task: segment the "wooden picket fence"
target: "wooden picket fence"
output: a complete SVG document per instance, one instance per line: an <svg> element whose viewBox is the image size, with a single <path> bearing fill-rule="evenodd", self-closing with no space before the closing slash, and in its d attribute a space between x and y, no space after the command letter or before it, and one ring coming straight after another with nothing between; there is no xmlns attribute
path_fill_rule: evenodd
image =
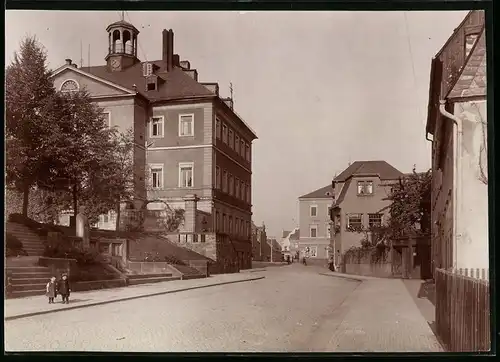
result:
<svg viewBox="0 0 500 362"><path fill-rule="evenodd" d="M489 351L491 347L490 312L490 296L488 276L488 269L458 269L452 270L436 269L435 283L436 287L436 331L439 337L449 352L470 352Z"/></svg>

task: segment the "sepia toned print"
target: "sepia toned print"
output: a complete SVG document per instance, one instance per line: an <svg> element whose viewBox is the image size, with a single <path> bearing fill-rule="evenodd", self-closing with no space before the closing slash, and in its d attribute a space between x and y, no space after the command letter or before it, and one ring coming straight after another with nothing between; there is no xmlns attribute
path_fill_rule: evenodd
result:
<svg viewBox="0 0 500 362"><path fill-rule="evenodd" d="M64 351L141 352L465 352L490 351L490 325L486 69L486 36L484 11L462 12L114 12L6 11L10 37L6 39L5 346L7 352Z"/></svg>

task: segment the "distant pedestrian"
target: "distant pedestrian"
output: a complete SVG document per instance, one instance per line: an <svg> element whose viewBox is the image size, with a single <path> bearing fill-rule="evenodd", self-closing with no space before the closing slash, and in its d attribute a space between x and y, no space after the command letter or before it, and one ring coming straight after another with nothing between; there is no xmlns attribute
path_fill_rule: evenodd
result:
<svg viewBox="0 0 500 362"><path fill-rule="evenodd" d="M306 256L304 256L303 259L303 265L307 265Z"/></svg>
<svg viewBox="0 0 500 362"><path fill-rule="evenodd" d="M46 294L49 300L49 304L53 304L54 302L54 300L57 296L57 288L56 277L52 276L49 282L47 283L46 288Z"/></svg>
<svg viewBox="0 0 500 362"><path fill-rule="evenodd" d="M328 263L329 270L334 272L335 270L334 260L333 256L330 256L329 261L329 265Z"/></svg>
<svg viewBox="0 0 500 362"><path fill-rule="evenodd" d="M58 293L61 294L62 298L62 303L65 304L69 304L69 296L71 291L69 282L67 274L63 274L61 279L58 284Z"/></svg>

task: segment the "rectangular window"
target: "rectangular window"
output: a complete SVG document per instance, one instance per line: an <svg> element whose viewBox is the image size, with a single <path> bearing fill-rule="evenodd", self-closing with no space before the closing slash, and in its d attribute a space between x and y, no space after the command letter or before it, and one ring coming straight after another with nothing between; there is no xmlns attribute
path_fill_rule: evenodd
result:
<svg viewBox="0 0 500 362"><path fill-rule="evenodd" d="M235 221L235 234L239 234L240 228L240 222L239 218L236 218Z"/></svg>
<svg viewBox="0 0 500 362"><path fill-rule="evenodd" d="M150 165L151 173L151 185L153 189L162 189L163 187L163 165Z"/></svg>
<svg viewBox="0 0 500 362"><path fill-rule="evenodd" d="M182 115L183 114L179 115L179 136L193 136L194 134L194 115L192 114L188 114Z"/></svg>
<svg viewBox="0 0 500 362"><path fill-rule="evenodd" d="M216 213L216 222L215 227L216 231L220 231L220 214L217 210Z"/></svg>
<svg viewBox="0 0 500 362"><path fill-rule="evenodd" d="M376 213L374 214L368 214L369 216L369 227L380 227L382 224L382 214Z"/></svg>
<svg viewBox="0 0 500 362"><path fill-rule="evenodd" d="M240 180L237 178L236 177L235 184L235 196L238 198L240 198Z"/></svg>
<svg viewBox="0 0 500 362"><path fill-rule="evenodd" d="M231 174L229 174L229 193L230 195L234 195L234 182L233 175Z"/></svg>
<svg viewBox="0 0 500 362"><path fill-rule="evenodd" d="M317 257L317 246L311 246L310 249L310 257Z"/></svg>
<svg viewBox="0 0 500 362"><path fill-rule="evenodd" d="M228 128L226 124L223 124L222 133L222 138L223 142L227 144L228 142Z"/></svg>
<svg viewBox="0 0 500 362"><path fill-rule="evenodd" d="M215 171L216 177L216 181L215 183L216 189L221 189L221 176L220 167L218 166L216 166Z"/></svg>
<svg viewBox="0 0 500 362"><path fill-rule="evenodd" d="M357 186L357 193L359 196L366 195L372 195L373 193L373 182L371 181L358 181Z"/></svg>
<svg viewBox="0 0 500 362"><path fill-rule="evenodd" d="M317 236L317 225L311 225L310 228L310 237L312 238L316 238Z"/></svg>
<svg viewBox="0 0 500 362"><path fill-rule="evenodd" d="M150 137L157 138L163 137L164 133L164 120L163 116L155 116L151 118L151 120Z"/></svg>
<svg viewBox="0 0 500 362"><path fill-rule="evenodd" d="M247 221L246 224L247 237L249 238L251 237L250 232L251 234L250 222Z"/></svg>
<svg viewBox="0 0 500 362"><path fill-rule="evenodd" d="M111 128L111 121L110 112L108 111L104 111L106 112L102 112L102 117L101 115L104 124L106 128Z"/></svg>
<svg viewBox="0 0 500 362"><path fill-rule="evenodd" d="M246 144L246 160L250 162L250 145L248 144Z"/></svg>
<svg viewBox="0 0 500 362"><path fill-rule="evenodd" d="M180 164L179 165L179 187L185 188L189 188L193 187L193 179L194 167L193 163L182 163Z"/></svg>
<svg viewBox="0 0 500 362"><path fill-rule="evenodd" d="M347 216L347 223L346 225L348 230L355 229L361 229L362 227L362 214L350 214L348 215Z"/></svg>
<svg viewBox="0 0 500 362"><path fill-rule="evenodd" d="M246 190L247 188L247 193L246 197L247 199L247 203L251 204L251 189L249 184L247 184Z"/></svg>
<svg viewBox="0 0 500 362"><path fill-rule="evenodd" d="M316 217L317 215L317 206L315 205L311 206L310 207L310 216L312 217Z"/></svg>
<svg viewBox="0 0 500 362"><path fill-rule="evenodd" d="M241 200L245 201L246 190L245 189L245 183L242 182L241 185L241 192L240 196L239 196Z"/></svg>
<svg viewBox="0 0 500 362"><path fill-rule="evenodd" d="M233 130L231 129L229 129L229 145L233 150L234 148L234 143Z"/></svg>
<svg viewBox="0 0 500 362"><path fill-rule="evenodd" d="M235 135L235 149L237 154L239 155L240 153L240 139L238 135Z"/></svg>
<svg viewBox="0 0 500 362"><path fill-rule="evenodd" d="M221 139L221 123L220 119L216 118L216 137L217 139Z"/></svg>
<svg viewBox="0 0 500 362"><path fill-rule="evenodd" d="M223 192L227 193L228 191L228 174L226 170L223 171L223 175L222 184Z"/></svg>
<svg viewBox="0 0 500 362"><path fill-rule="evenodd" d="M225 234L227 231L227 217L225 213L223 213L222 224L222 230Z"/></svg>
<svg viewBox="0 0 500 362"><path fill-rule="evenodd" d="M234 233L233 232L233 220L232 216L229 216L228 232L230 234Z"/></svg>
<svg viewBox="0 0 500 362"><path fill-rule="evenodd" d="M102 217L102 222L104 223L108 223L109 221L109 215L107 214L103 214Z"/></svg>

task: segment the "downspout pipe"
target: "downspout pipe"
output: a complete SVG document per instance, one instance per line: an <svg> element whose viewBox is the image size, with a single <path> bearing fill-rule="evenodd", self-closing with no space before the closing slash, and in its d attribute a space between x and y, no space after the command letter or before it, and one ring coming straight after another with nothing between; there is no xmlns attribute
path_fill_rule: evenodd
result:
<svg viewBox="0 0 500 362"><path fill-rule="evenodd" d="M461 159L462 149L462 120L458 117L445 110L446 100L440 100L439 112L445 117L453 121L455 130L453 134L454 147L453 148L453 158L455 162L455 166L453 169L453 190L454 196L453 234L454 246L453 255L454 253L453 267L456 268L457 264L457 248L460 235L458 232L459 212L459 199L461 196L461 186L462 164Z"/></svg>

